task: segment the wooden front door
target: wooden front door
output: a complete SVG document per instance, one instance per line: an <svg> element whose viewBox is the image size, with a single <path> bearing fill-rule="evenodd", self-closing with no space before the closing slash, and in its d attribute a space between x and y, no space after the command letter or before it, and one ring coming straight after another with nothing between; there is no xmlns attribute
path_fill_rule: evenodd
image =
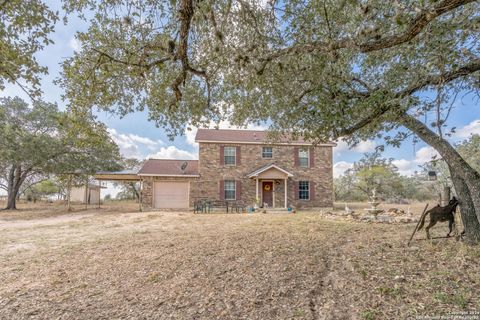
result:
<svg viewBox="0 0 480 320"><path fill-rule="evenodd" d="M269 181L263 181L262 184L262 194L263 204L267 204L268 206L269 207L273 207L273 182Z"/></svg>

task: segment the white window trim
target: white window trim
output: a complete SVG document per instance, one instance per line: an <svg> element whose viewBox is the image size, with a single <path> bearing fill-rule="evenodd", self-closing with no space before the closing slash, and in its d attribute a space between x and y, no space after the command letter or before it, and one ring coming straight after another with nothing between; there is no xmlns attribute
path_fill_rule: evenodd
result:
<svg viewBox="0 0 480 320"><path fill-rule="evenodd" d="M309 148L307 149L300 149L298 155L299 160L298 161L299 163L299 167L308 168L310 167L310 150ZM307 155L307 157L306 155L307 163L306 165L302 165L300 159L303 159L300 157L300 153L303 151L306 151Z"/></svg>
<svg viewBox="0 0 480 320"><path fill-rule="evenodd" d="M237 189L236 181L234 180L224 180L224 200L227 201L236 201L236 197ZM227 182L233 182L234 189L233 187L234 194L233 192L234 196L235 197L227 199L226 194L227 188L226 190ZM228 191L232 191L230 188Z"/></svg>
<svg viewBox="0 0 480 320"><path fill-rule="evenodd" d="M310 201L311 197L310 192L311 194L311 190L310 181L307 181L303 180L298 182L298 199L301 201ZM302 199L300 196L300 192L302 191L306 191L304 190L300 190L300 182L306 182L308 186L308 198L306 199Z"/></svg>
<svg viewBox="0 0 480 320"><path fill-rule="evenodd" d="M273 147L264 147L263 145L261 152L262 159L272 159L273 157ZM264 148L271 148L271 157L264 157Z"/></svg>
<svg viewBox="0 0 480 320"><path fill-rule="evenodd" d="M224 165L229 166L236 166L237 164L237 149L236 147L226 146L224 148L224 156L223 154L224 160L223 158L224 162ZM234 151L234 156L233 154L234 162L233 164L227 164L226 161L226 157L227 157L225 153L225 149L227 148L232 148Z"/></svg>

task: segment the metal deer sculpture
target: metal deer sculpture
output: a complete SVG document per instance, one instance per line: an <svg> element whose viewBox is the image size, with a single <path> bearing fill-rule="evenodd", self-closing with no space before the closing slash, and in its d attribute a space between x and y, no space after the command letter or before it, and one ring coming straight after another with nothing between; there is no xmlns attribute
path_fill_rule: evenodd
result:
<svg viewBox="0 0 480 320"><path fill-rule="evenodd" d="M457 206L458 206L459 202L454 196L449 202L447 206L442 207L438 205L435 207L427 211L423 217L421 222L417 230L419 230L423 228L425 221L427 215L430 215L430 221L428 225L425 229L426 230L427 238L430 239L429 229L433 227L437 222L444 222L449 221L449 232L446 237L449 237L453 230L453 226L455 222L455 218L454 214Z"/></svg>

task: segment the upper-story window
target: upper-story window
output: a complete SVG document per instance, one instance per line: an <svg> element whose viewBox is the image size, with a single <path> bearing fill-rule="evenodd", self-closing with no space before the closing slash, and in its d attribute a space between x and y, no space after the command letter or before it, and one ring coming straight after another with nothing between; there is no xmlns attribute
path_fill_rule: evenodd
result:
<svg viewBox="0 0 480 320"><path fill-rule="evenodd" d="M302 167L309 167L309 149L304 148L299 150L299 156L298 154L299 160L299 166Z"/></svg>
<svg viewBox="0 0 480 320"><path fill-rule="evenodd" d="M273 158L273 148L271 147L262 147L262 158Z"/></svg>
<svg viewBox="0 0 480 320"><path fill-rule="evenodd" d="M236 147L224 147L224 161L225 165L235 165L236 163Z"/></svg>
<svg viewBox="0 0 480 320"><path fill-rule="evenodd" d="M298 191L299 193L298 198L301 200L309 200L310 198L310 185L309 181L299 181L298 187Z"/></svg>

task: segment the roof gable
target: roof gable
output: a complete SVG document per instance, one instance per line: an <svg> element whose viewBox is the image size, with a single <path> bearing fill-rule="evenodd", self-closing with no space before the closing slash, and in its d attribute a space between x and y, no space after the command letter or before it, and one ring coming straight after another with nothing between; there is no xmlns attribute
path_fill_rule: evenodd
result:
<svg viewBox="0 0 480 320"><path fill-rule="evenodd" d="M247 175L248 179L249 178L257 177L263 173L272 169L279 171L283 174L289 177L293 177L293 174L286 170L272 163L270 164L268 164L259 168Z"/></svg>

